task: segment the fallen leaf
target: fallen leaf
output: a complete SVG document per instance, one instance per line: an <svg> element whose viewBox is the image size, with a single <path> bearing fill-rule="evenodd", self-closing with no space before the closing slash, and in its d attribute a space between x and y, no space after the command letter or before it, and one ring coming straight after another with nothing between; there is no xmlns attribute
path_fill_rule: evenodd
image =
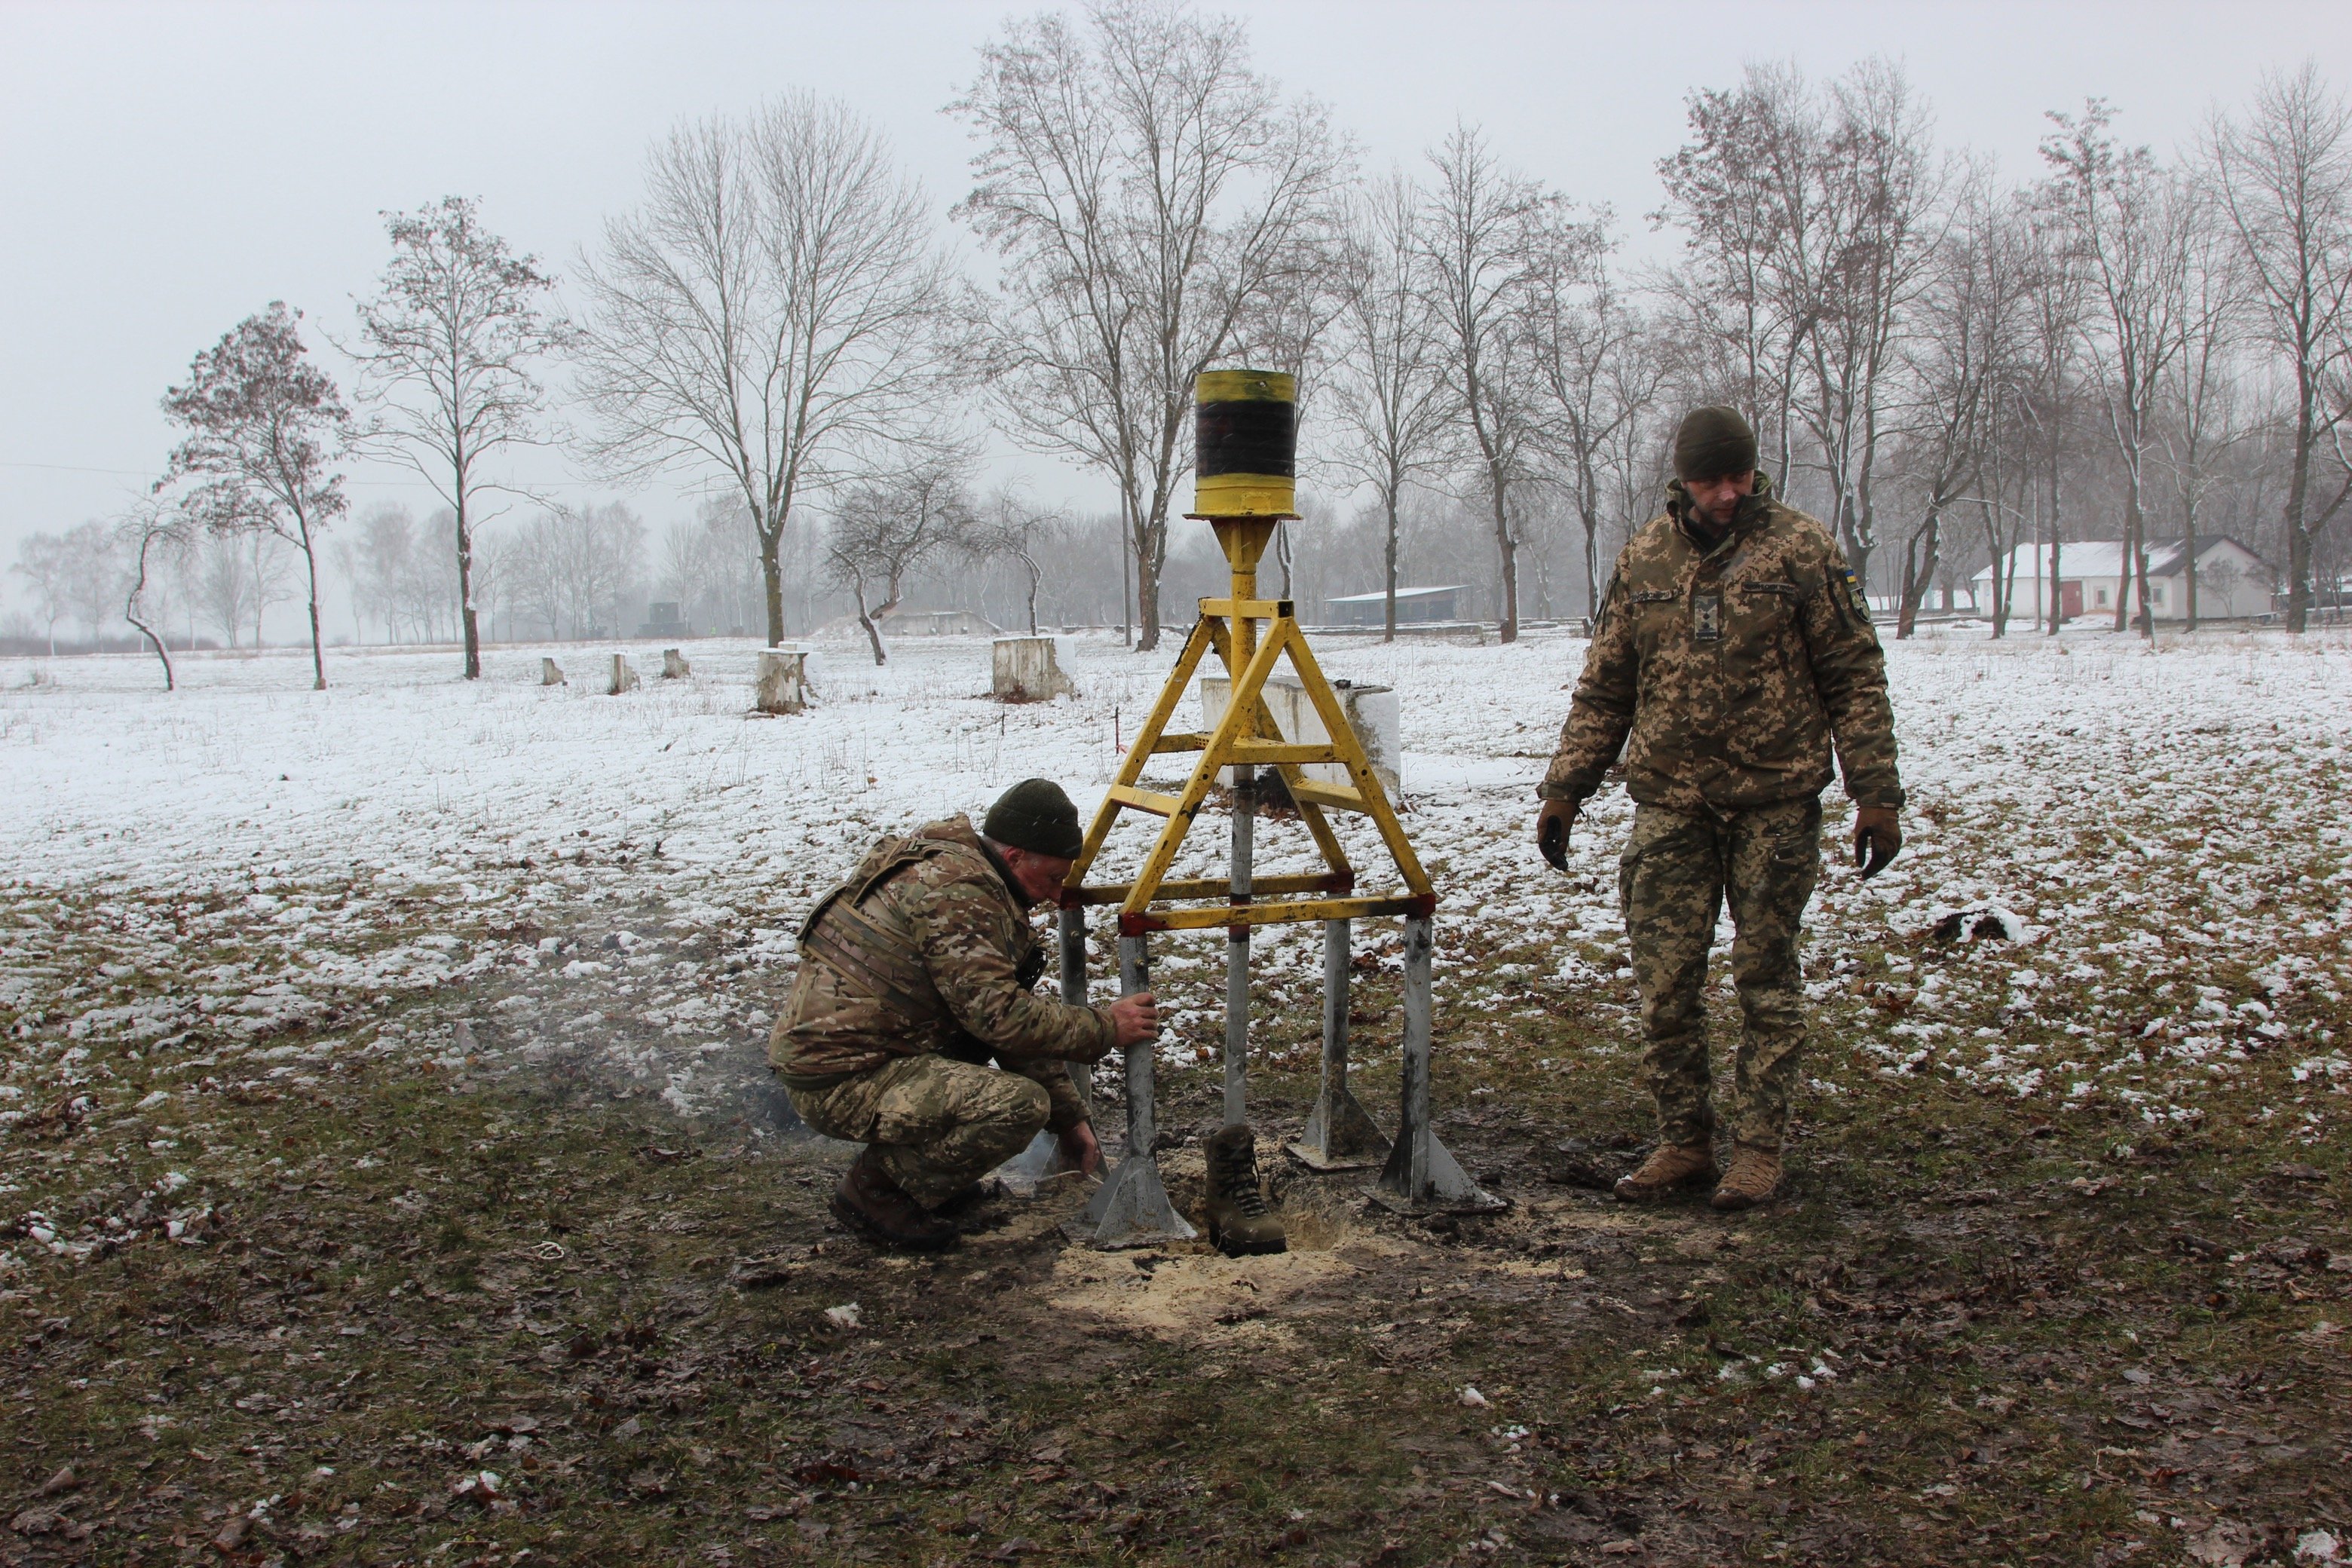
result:
<svg viewBox="0 0 2352 1568"><path fill-rule="evenodd" d="M40 1489L41 1497L53 1497L71 1489L79 1484L72 1467L68 1466L59 1469L46 1481Z"/></svg>
<svg viewBox="0 0 2352 1568"><path fill-rule="evenodd" d="M1035 1552L1039 1549L1034 1542L1024 1537L1013 1537L1007 1540L992 1552L987 1554L989 1561L1012 1562L1024 1553Z"/></svg>

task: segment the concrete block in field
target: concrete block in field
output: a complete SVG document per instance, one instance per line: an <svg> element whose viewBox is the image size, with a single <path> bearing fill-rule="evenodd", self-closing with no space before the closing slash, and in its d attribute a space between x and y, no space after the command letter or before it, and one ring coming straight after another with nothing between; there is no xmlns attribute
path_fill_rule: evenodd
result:
<svg viewBox="0 0 2352 1568"><path fill-rule="evenodd" d="M565 674L552 657L541 657L541 685L550 687L566 684Z"/></svg>
<svg viewBox="0 0 2352 1568"><path fill-rule="evenodd" d="M1059 696L1076 696L1075 685L1058 663L1057 638L1040 636L998 638L992 643L992 696L1010 702L1048 700Z"/></svg>
<svg viewBox="0 0 2352 1568"><path fill-rule="evenodd" d="M662 678L666 679L686 679L690 676L690 666L678 648L672 647L662 649L663 665Z"/></svg>
<svg viewBox="0 0 2352 1568"><path fill-rule="evenodd" d="M638 689L641 683L639 677L624 654L616 653L612 656L612 668L608 694L618 695Z"/></svg>
<svg viewBox="0 0 2352 1568"><path fill-rule="evenodd" d="M1333 681L1334 693L1375 774L1393 802L1402 795L1401 710L1398 696L1391 687ZM1304 744L1328 741L1329 735L1302 684L1292 677L1276 676L1268 679L1263 696L1283 740ZM1203 731L1213 731L1224 716L1232 685L1226 677L1203 678L1200 685ZM1352 784L1344 768L1335 763L1303 764L1302 771L1308 782L1343 786ZM1220 772L1220 783L1231 784L1230 768Z"/></svg>
<svg viewBox="0 0 2352 1568"><path fill-rule="evenodd" d="M795 714L804 711L809 700L805 651L769 649L760 652L755 690L755 707L758 711L773 714Z"/></svg>

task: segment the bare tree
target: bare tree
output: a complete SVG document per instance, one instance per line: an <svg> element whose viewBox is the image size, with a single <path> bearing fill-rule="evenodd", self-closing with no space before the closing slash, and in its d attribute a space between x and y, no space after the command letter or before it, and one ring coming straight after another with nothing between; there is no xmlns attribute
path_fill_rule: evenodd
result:
<svg viewBox="0 0 2352 1568"><path fill-rule="evenodd" d="M1514 507L1518 488L1532 480L1538 454L1539 370L1531 324L1539 250L1561 205L1533 181L1504 168L1492 154L1481 132L1461 124L1430 154L1437 182L1424 214L1423 243L1454 402L1469 434L1466 453L1486 507L1499 568L1499 640L1515 642L1518 630L1517 556L1521 515Z"/></svg>
<svg viewBox="0 0 2352 1568"><path fill-rule="evenodd" d="M1639 419L1642 405L1656 394L1660 364L1644 342L1645 324L1619 294L1606 268L1599 223L1566 226L1538 252L1534 306L1535 346L1542 384L1549 395L1546 436L1571 507L1580 525L1588 618L1596 617L1599 610L1598 540L1605 498L1604 467L1622 428Z"/></svg>
<svg viewBox="0 0 2352 1568"><path fill-rule="evenodd" d="M646 531L642 520L626 505L612 502L598 506L550 509L532 519L517 540L509 570L515 574L514 595L525 610L544 625L551 637L572 638L618 633L620 603L640 578Z"/></svg>
<svg viewBox="0 0 2352 1568"><path fill-rule="evenodd" d="M347 506L341 473L330 470L342 451L351 418L330 376L309 363L297 328L301 313L276 301L195 357L186 384L167 390L163 407L188 433L171 454L166 476L155 488L189 484L181 504L215 532L268 534L300 550L308 574L308 604L316 689L325 689L318 562L320 534Z"/></svg>
<svg viewBox="0 0 2352 1568"><path fill-rule="evenodd" d="M2023 230L2021 283L2026 301L2027 366L2021 380L2019 409L2046 466L2048 510L2042 515L2036 495L2036 513L2048 542L2044 599L2038 606L2046 613L2046 632L2056 637L2065 620L2062 581L2065 458L2075 424L2084 319L2088 303L2088 271L2061 196L2046 185L2032 193Z"/></svg>
<svg viewBox="0 0 2352 1568"><path fill-rule="evenodd" d="M36 613L45 624L50 658L56 657L56 624L69 613L71 580L73 574L72 549L64 536L37 531L19 541L17 558L9 570L26 580L34 596Z"/></svg>
<svg viewBox="0 0 2352 1568"><path fill-rule="evenodd" d="M481 466L503 447L533 441L545 395L530 363L564 344L567 331L542 310L553 284L532 256L512 256L504 239L482 226L476 201L451 195L414 214L384 214L393 256L375 298L358 302L360 342L348 351L362 367L361 397L379 406L358 438L415 468L454 512L457 596L467 679L480 675L480 643L473 588L474 533L482 521L478 499L492 487Z"/></svg>
<svg viewBox="0 0 2352 1568"><path fill-rule="evenodd" d="M1917 304L1919 320L1903 353L1911 404L1902 411L1903 466L1922 510L1921 522L1906 538L1898 598L1896 637L1910 637L1939 563L1945 515L1981 483L2006 380L2013 374L2020 331L2020 280L2010 216L1981 169L1972 174L1959 192L1955 220L1937 243L1933 268Z"/></svg>
<svg viewBox="0 0 2352 1568"><path fill-rule="evenodd" d="M2178 344L2179 273L2185 261L2184 205L2147 148L2122 149L2106 132L2113 112L2103 100L2092 99L2079 117L2053 111L2047 116L2057 130L2042 142L2042 155L2057 173L2053 191L2063 204L2089 271L2098 309L2094 359L2108 432L2122 460L2126 485L2124 536L2114 629L2123 631L2135 599L2150 638L2154 634L2147 576L2145 471L2169 360Z"/></svg>
<svg viewBox="0 0 2352 1568"><path fill-rule="evenodd" d="M1801 374L1796 407L1820 454L1830 494L1832 524L1855 572L1866 584L1877 540L1874 488L1886 395L1897 364L1903 316L1916 296L1940 233L1939 208L1945 177L1933 153L1929 121L1898 68L1874 59L1862 62L1832 88L1814 128L1801 140L1815 151L1805 170L1811 234L1792 221L1784 233L1811 243L1784 245L1781 273L1794 293L1783 314L1811 321L1802 337Z"/></svg>
<svg viewBox="0 0 2352 1568"><path fill-rule="evenodd" d="M1010 559L1022 568L1026 583L1025 605L1029 636L1038 636L1037 605L1047 557L1069 539L1073 522L1066 509L1040 507L1016 486L1007 485L993 489L981 505L962 542L967 552L981 563Z"/></svg>
<svg viewBox="0 0 2352 1568"><path fill-rule="evenodd" d="M908 574L936 553L969 541L975 521L960 461L931 459L891 475L856 484L845 493L835 517L828 550L828 565L836 583L852 594L859 624L867 634L877 666L887 662L878 624L901 605Z"/></svg>
<svg viewBox="0 0 2352 1568"><path fill-rule="evenodd" d="M2296 72L2265 77L2244 122L2216 116L2207 136L2222 203L2241 243L2268 343L2293 381L2292 442L2284 523L2288 557L2287 627L2298 634L2306 628L2312 600L2312 540L2343 505L2352 486L2352 466L2332 500L2315 505L2312 468L2315 451L2336 436L2351 411L2339 391L2331 397L2330 379L2342 377L2352 349L2352 110L2308 62Z"/></svg>
<svg viewBox="0 0 2352 1568"><path fill-rule="evenodd" d="M1171 499L1191 463L1192 389L1196 374L1268 336L1268 318L1310 285L1349 158L1317 103L1286 98L1250 66L1244 26L1159 0L1115 0L1088 7L1083 27L1052 13L1013 21L982 50L979 79L950 107L980 140L974 190L955 210L1005 259L990 352L1001 424L1019 440L1103 471L1118 489L1143 650L1157 647Z"/></svg>
<svg viewBox="0 0 2352 1568"><path fill-rule="evenodd" d="M1438 476L1449 459L1447 443L1452 410L1422 234L1423 194L1402 171L1392 171L1349 207L1345 252L1347 269L1338 363L1327 404L1333 411L1339 433L1328 445L1333 465L1352 479L1373 489L1383 523L1384 642L1395 638L1400 535L1399 503L1407 485Z"/></svg>
<svg viewBox="0 0 2352 1568"><path fill-rule="evenodd" d="M2218 466L2224 454L2244 438L2250 426L2242 413L2238 354L2251 323L2246 273L2240 247L2210 180L2185 186L2182 198L2193 205L2183 225L2183 264L2173 272L2179 297L2170 312L2175 334L2163 395L2169 407L2162 436L2183 516L2184 625L2193 632L2200 618L2199 514L2219 479Z"/></svg>
<svg viewBox="0 0 2352 1568"><path fill-rule="evenodd" d="M583 393L602 424L593 449L618 472L637 473L680 463L721 474L742 497L760 546L770 645L784 637L780 546L797 502L926 439L968 318L964 291L933 238L929 211L919 186L898 176L884 139L845 106L802 94L773 100L744 119L719 118L677 128L649 153L646 200L639 211L606 223L604 254L580 269L592 306L581 350Z"/></svg>
<svg viewBox="0 0 2352 1568"><path fill-rule="evenodd" d="M660 576L664 592L675 596L689 621L709 629L744 623L744 589L750 582L749 565L758 558L757 542L740 497L722 495L704 500L693 518L674 521L664 534Z"/></svg>
<svg viewBox="0 0 2352 1568"><path fill-rule="evenodd" d="M1759 434L1765 451L1778 450L1774 477L1784 487L1790 483L1795 424L1792 409L1800 355L1816 321L1820 303L1811 297L1817 222L1811 210L1819 127L1807 87L1791 66L1755 64L1737 89L1696 90L1685 100L1690 141L1656 166L1668 197L1652 219L1685 231L1684 265L1662 281L1696 339L1714 349L1724 395L1743 410Z"/></svg>
<svg viewBox="0 0 2352 1568"><path fill-rule="evenodd" d="M152 495L138 501L115 524L114 538L131 556L132 569L123 584L122 616L144 638L162 664L167 691L175 690L175 675L165 637L159 629L165 607L159 580L165 565L185 562L195 531L185 513Z"/></svg>

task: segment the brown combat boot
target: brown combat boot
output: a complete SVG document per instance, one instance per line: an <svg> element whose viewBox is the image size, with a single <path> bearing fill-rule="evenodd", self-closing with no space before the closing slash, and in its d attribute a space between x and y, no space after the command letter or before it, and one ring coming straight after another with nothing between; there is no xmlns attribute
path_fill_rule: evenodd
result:
<svg viewBox="0 0 2352 1568"><path fill-rule="evenodd" d="M1735 1145L1730 1163L1710 1201L1717 1211L1743 1211L1769 1202L1778 1194L1783 1173L1779 1152L1742 1143Z"/></svg>
<svg viewBox="0 0 2352 1568"><path fill-rule="evenodd" d="M1281 1216L1270 1209L1264 1197L1255 1157L1255 1136L1249 1126L1240 1125L1222 1129L1206 1142L1205 1209L1210 1239L1220 1251L1230 1257L1258 1254L1277 1254L1286 1251L1286 1232Z"/></svg>
<svg viewBox="0 0 2352 1568"><path fill-rule="evenodd" d="M829 1204L830 1211L848 1227L879 1242L913 1250L937 1250L951 1245L958 1236L955 1227L926 1210L886 1174L873 1146L869 1145L848 1168Z"/></svg>
<svg viewBox="0 0 2352 1568"><path fill-rule="evenodd" d="M1705 1142L1688 1144L1658 1144L1637 1170L1616 1182L1613 1194L1622 1202L1646 1202L1655 1200L1673 1189L1715 1175L1711 1146Z"/></svg>

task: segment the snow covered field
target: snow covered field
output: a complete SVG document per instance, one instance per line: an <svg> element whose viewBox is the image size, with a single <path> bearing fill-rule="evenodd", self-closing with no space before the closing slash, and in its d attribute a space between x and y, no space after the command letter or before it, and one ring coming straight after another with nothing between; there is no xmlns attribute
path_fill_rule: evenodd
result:
<svg viewBox="0 0 2352 1568"><path fill-rule="evenodd" d="M560 1037L566 985L619 996L657 1032L628 1065L689 1110L705 1058L746 1058L776 986L733 983L788 956L797 915L881 833L985 803L1020 776L1056 776L1091 809L1176 650L1139 658L1100 637L1070 640L1078 699L1013 708L988 701L985 639L907 640L878 670L853 646L829 644L812 660L819 706L801 718L748 714L754 644L692 645L693 678L604 697L600 648L490 650L482 682L456 679L454 652L343 651L329 660L330 691L308 691L304 653L185 658L176 695L142 658L0 662L0 878L14 887L0 937L0 1000L21 1016L4 1100L76 1081L74 1041L100 1033L176 1046L212 1019L206 1062L263 1053L279 1074L315 1070L340 1050L403 1048L399 1036L363 1027L369 1000L478 977L510 994L491 1036L526 1054ZM2313 1089L2352 1087L2346 1041L2298 1014L2296 998L2336 997L2352 979L2352 823L2343 780L2352 741L2352 640L2220 634L2149 654L2137 641L2089 633L1993 644L1972 637L1889 645L1910 809L1904 858L1866 888L1833 863L1816 905L1809 964L1826 1024L1865 1070L1943 1073L2060 1104L2110 1093L2160 1117L2196 1116L2200 1087L2263 1052L2287 1052ZM1401 690L1409 829L1441 889L1441 988L1460 1059L1509 1047L1515 1012L1618 1010L1631 1026L1612 859L1631 806L1612 789L1580 823L1568 879L1546 871L1525 841L1533 795L1582 654L1581 642L1538 633L1514 647L1320 638L1328 673ZM1162 940L1156 969L1181 1014L1162 1049L1185 1060L1214 1037L1212 939ZM1318 936L1301 930L1267 942L1263 968L1277 996L1317 984ZM121 973L81 971L47 902L104 926ZM1303 833L1262 832L1261 869L1304 862ZM1223 825L1194 833L1193 869L1213 868ZM572 672L567 688L536 684L544 651ZM1115 842L1130 860L1145 840L1134 818ZM1383 863L1366 835L1354 836L1361 867ZM640 671L659 669L656 649L630 648ZM193 945L226 961L188 968Z"/></svg>

